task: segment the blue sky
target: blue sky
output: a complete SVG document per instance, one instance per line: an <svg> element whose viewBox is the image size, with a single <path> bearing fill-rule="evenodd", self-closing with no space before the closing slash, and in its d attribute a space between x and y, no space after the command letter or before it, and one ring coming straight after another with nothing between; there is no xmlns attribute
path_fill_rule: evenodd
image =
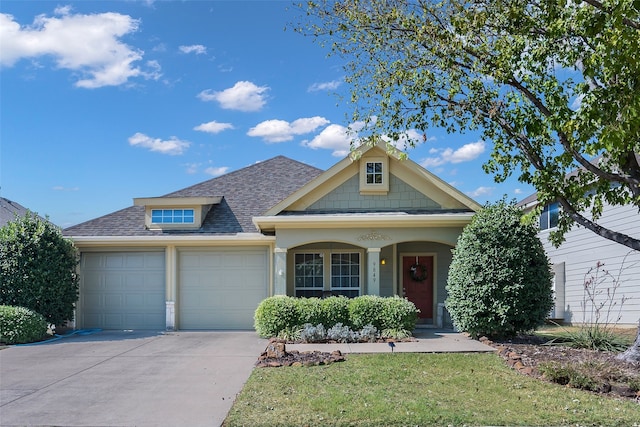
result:
<svg viewBox="0 0 640 427"><path fill-rule="evenodd" d="M326 170L347 155L353 136L346 133L352 107L337 95L349 96L340 59L327 56L328 51L289 28L301 18L289 1L142 1L82 1L78 2L2 0L0 8L0 196L11 199L65 227L97 217L131 205L133 198L159 196L281 154ZM498 185L480 167L488 159L492 144L473 134L447 134L436 128L425 136L426 143L407 151L410 158L481 203L503 197L520 199L533 191L514 180Z"/></svg>

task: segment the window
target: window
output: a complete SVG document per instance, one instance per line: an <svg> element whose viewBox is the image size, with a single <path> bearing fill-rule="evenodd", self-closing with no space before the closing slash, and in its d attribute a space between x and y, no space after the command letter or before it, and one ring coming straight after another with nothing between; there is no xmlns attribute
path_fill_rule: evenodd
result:
<svg viewBox="0 0 640 427"><path fill-rule="evenodd" d="M298 253L294 254L294 271L295 293L296 297L324 297L328 291L333 295L342 295L350 298L360 296L361 272L361 252L339 252L319 251L321 252ZM325 289L325 276L330 277L330 285ZM325 266L324 259L331 260Z"/></svg>
<svg viewBox="0 0 640 427"><path fill-rule="evenodd" d="M552 203L552 204L545 206L540 216L540 229L544 230L556 227L558 225L559 209L559 203Z"/></svg>
<svg viewBox="0 0 640 427"><path fill-rule="evenodd" d="M333 253L331 256L331 290L332 294L343 295L351 298L360 295L360 253Z"/></svg>
<svg viewBox="0 0 640 427"><path fill-rule="evenodd" d="M366 184L370 185L371 184L383 184L383 162L366 162Z"/></svg>
<svg viewBox="0 0 640 427"><path fill-rule="evenodd" d="M297 253L295 256L295 270L294 274L295 286L295 294L299 297L322 297L324 288L323 255L320 253Z"/></svg>
<svg viewBox="0 0 640 427"><path fill-rule="evenodd" d="M194 213L194 209L152 209L151 214L151 222L154 224L193 224L195 219Z"/></svg>

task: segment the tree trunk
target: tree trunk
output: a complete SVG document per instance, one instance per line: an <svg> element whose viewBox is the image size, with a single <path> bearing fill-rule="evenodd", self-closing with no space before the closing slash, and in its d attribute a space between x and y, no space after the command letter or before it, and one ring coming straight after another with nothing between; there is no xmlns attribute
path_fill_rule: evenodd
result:
<svg viewBox="0 0 640 427"><path fill-rule="evenodd" d="M617 359L628 362L640 362L640 323L639 325L637 335L635 340L633 344L624 352L617 356Z"/></svg>

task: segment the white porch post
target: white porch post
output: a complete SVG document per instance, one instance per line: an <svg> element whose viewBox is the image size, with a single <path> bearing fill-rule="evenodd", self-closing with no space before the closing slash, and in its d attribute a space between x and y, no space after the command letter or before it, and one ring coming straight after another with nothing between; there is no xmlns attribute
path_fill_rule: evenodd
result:
<svg viewBox="0 0 640 427"><path fill-rule="evenodd" d="M287 248L280 248L276 247L274 250L274 277L273 281L274 285L274 295L286 295L287 285L286 275L287 269L286 261L287 255Z"/></svg>
<svg viewBox="0 0 640 427"><path fill-rule="evenodd" d="M367 248L367 277L368 279L367 294L372 295L380 295L380 274L379 270L380 260L380 256L381 248Z"/></svg>

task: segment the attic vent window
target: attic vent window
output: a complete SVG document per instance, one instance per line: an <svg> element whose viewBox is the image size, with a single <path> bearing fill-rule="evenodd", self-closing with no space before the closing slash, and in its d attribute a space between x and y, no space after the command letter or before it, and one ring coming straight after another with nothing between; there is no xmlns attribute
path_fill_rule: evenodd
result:
<svg viewBox="0 0 640 427"><path fill-rule="evenodd" d="M366 182L369 186L369 184L383 184L383 162L366 162Z"/></svg>
<svg viewBox="0 0 640 427"><path fill-rule="evenodd" d="M151 222L154 224L193 224L195 221L194 209L152 209L151 214Z"/></svg>

